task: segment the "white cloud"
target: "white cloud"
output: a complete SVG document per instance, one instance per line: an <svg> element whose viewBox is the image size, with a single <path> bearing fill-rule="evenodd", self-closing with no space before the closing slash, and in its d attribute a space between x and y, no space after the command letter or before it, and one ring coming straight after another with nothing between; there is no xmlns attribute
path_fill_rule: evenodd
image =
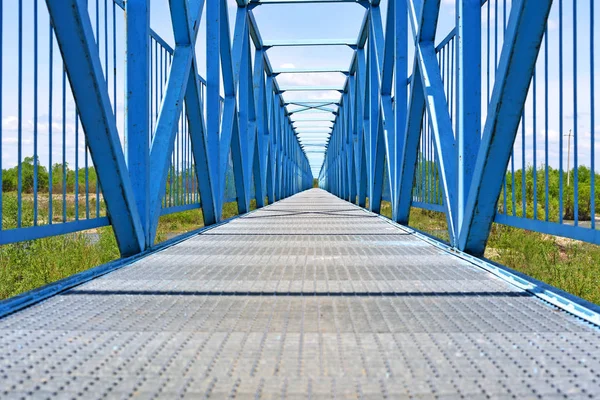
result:
<svg viewBox="0 0 600 400"><path fill-rule="evenodd" d="M548 30L553 31L557 29L558 29L559 24L557 23L559 22L554 19L550 18L549 20L548 18L547 24Z"/></svg>

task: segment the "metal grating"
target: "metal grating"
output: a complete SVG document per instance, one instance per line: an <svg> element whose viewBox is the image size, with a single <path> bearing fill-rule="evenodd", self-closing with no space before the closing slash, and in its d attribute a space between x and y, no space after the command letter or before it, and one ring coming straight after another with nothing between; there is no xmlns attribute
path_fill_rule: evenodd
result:
<svg viewBox="0 0 600 400"><path fill-rule="evenodd" d="M317 188L302 193L190 239L46 301L0 320L0 397L174 398L451 398L589 398L600 397L600 331L473 266Z"/></svg>

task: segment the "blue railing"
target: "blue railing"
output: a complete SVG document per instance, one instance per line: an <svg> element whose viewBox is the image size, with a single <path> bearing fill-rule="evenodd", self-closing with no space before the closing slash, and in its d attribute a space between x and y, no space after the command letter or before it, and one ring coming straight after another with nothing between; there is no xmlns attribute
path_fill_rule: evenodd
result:
<svg viewBox="0 0 600 400"><path fill-rule="evenodd" d="M416 176L413 191L413 195L412 206L438 212L444 212L442 190L440 186L440 178L439 165L436 157L434 139L432 135L427 108L425 108L418 153ZM436 52L445 94L448 101L448 108L451 120L454 121L456 88L455 83L455 53L456 49L455 30L452 30L436 47Z"/></svg>
<svg viewBox="0 0 600 400"><path fill-rule="evenodd" d="M511 158L495 221L501 223L535 231L578 239L600 244L596 220L599 205L595 182L597 178L595 149L598 145L595 135L595 55L594 42L598 33L595 27L594 1L570 1L560 0L554 2L538 58ZM509 5L496 1L487 2L484 8L489 22L492 14L497 24L502 15L501 28L487 29L486 65L490 73L487 86L493 85L499 49L503 42Z"/></svg>
<svg viewBox="0 0 600 400"><path fill-rule="evenodd" d="M554 2L531 83L497 208L495 222L524 229L596 243L600 243L596 218L600 210L599 194L596 189L597 172L595 122L595 74L596 70L594 44L598 34L595 24L596 11L593 1L582 2L562 0ZM482 3L482 98L482 130L491 96L512 3L501 0L490 0ZM436 161L426 113L420 142L418 166L413 195L413 206L443 212ZM455 28L436 47L452 121L457 100L455 83Z"/></svg>
<svg viewBox="0 0 600 400"><path fill-rule="evenodd" d="M192 155L187 120L180 116L167 179L167 184L162 202L162 215L193 209L201 208L196 173ZM173 50L155 31L150 32L150 69L149 73L150 99L150 143L156 125L173 57ZM204 96L205 86L204 81L200 77L202 92ZM186 110L184 104L181 116L185 115ZM205 97L201 96L201 103Z"/></svg>
<svg viewBox="0 0 600 400"><path fill-rule="evenodd" d="M100 227L109 224L104 200L62 58L43 0L19 0L14 8L1 5L0 31L3 41L0 81L2 85L0 167L2 186L0 190L0 244ZM493 218L497 223L600 244L596 219L600 200L596 187L595 78L596 8L593 1L556 0L551 10L512 151ZM124 3L119 0L88 1L88 12L121 145L125 147L125 43L120 39L125 33ZM201 207L197 172L184 104L178 121L160 214L167 214ZM481 4L481 137L492 99L513 2L490 0ZM438 127L430 125L429 108L425 107L417 148L412 193L412 206L447 213L445 185L435 135ZM348 152L323 166L322 182L337 185L344 197L373 195L389 201L400 192L397 171L391 174L387 162L374 162L380 156L374 142L367 144L366 157L371 165L367 170L369 185L376 189L367 193L344 182L348 178L338 170L349 166ZM150 142L157 122L175 50L153 31L149 32L149 96ZM455 28L434 47L451 126L458 132L459 86L457 65L460 58L457 33ZM356 132L360 130L353 97L361 88L358 58L368 60L372 52L383 51L382 43L374 43L369 32L352 47L358 51L349 72L340 109L346 125ZM366 97L361 100L362 123L374 130L376 118L387 119L396 113L395 91L401 87L411 92L412 71L408 62L407 80L390 86L390 107L379 112L365 106ZM224 186L219 190L220 201L235 201L237 197L231 151L225 163ZM343 128L334 124L334 133L328 146L351 143ZM201 109L208 114L206 81L198 75ZM293 176L307 177L290 171L291 163L275 167L273 174L288 173L288 182L298 185ZM213 127L222 123L226 99L220 96L218 118L204 123ZM255 197L253 169L249 165L245 183L250 197ZM268 124L277 125L286 112L282 109L268 116ZM285 154L288 143L273 140L272 146ZM379 173L384 178L380 187L373 185ZM415 53L414 43L407 41L408 54ZM277 95L279 89L274 80L268 86ZM368 17L363 23L363 33L370 22ZM327 177L327 172L337 169L337 174ZM270 110L274 105L268 100L265 107ZM255 43L254 50L265 52ZM276 188L272 177L267 183ZM371 84L388 85L374 80Z"/></svg>
<svg viewBox="0 0 600 400"><path fill-rule="evenodd" d="M57 41L43 0L19 1L16 8L0 4L0 42L8 38L16 38L15 45L2 47L3 60L0 66L0 84L2 88L0 111L2 122L0 129L0 180L3 184L0 188L0 245L96 228L110 224L96 172L94 168ZM122 39L125 27L124 2L120 0L96 0L88 2L88 10L122 146L124 146L125 112L123 100L125 91L124 83L125 43ZM186 118L180 117L160 215L201 208L198 184ZM150 30L149 44L150 142L157 121L173 58L173 48L154 31ZM233 164L230 154L223 197L225 202L236 202L237 196L234 181ZM198 75L201 88L200 102L206 114L206 81ZM250 197L255 196L253 183ZM221 115L224 102L221 98Z"/></svg>
<svg viewBox="0 0 600 400"><path fill-rule="evenodd" d="M0 191L0 244L10 243L95 228L109 224L101 191L64 67L62 59L44 2L36 0L27 2L19 1L9 7L0 3L0 40L4 45L1 50L3 57L0 73L2 85L0 139L0 173L2 184ZM88 7L112 106L116 113L118 126L123 127L123 106L118 86L123 77L122 62L117 55L123 54L123 43L116 38L123 28L123 12L111 2L90 1Z"/></svg>

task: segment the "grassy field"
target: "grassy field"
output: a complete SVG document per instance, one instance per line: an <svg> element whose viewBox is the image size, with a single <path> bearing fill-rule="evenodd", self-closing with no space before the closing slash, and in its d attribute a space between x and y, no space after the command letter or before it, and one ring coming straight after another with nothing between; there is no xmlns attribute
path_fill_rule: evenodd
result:
<svg viewBox="0 0 600 400"><path fill-rule="evenodd" d="M600 305L600 246L569 239L547 235L493 223L492 229L484 257L525 274ZM444 214L416 208L412 208L409 222L410 226L446 241L448 240L447 226ZM382 215L391 218L391 207L389 202L382 202Z"/></svg>
<svg viewBox="0 0 600 400"><path fill-rule="evenodd" d="M116 241L111 227L103 227L97 229L0 246L0 299L4 299L58 280L93 267L116 259L120 257ZM159 243L176 235L200 228L203 224L202 209L196 209L160 217L157 233L156 242ZM16 227L17 215L16 204L16 193L5 193L3 199L3 228L8 229ZM33 196L23 195L22 226L29 226L33 225ZM38 223L43 224L48 220L48 198L41 196L38 200ZM62 222L62 195L55 195L53 199L53 222ZM75 196L67 195L65 205L67 220L72 220L75 215ZM224 205L222 218L226 219L238 214L237 203L231 202ZM79 210L80 219L85 217L85 199L80 199ZM100 216L105 215L105 204L101 201ZM250 204L251 209L256 209L256 204L254 200ZM95 214L95 198L93 198L93 208L92 218Z"/></svg>
<svg viewBox="0 0 600 400"><path fill-rule="evenodd" d="M494 224L485 256L489 259L507 266L593 302L600 304L600 247L576 241ZM119 258L119 253L111 226L94 230L0 246L0 300L55 281L98 265ZM203 226L202 209L198 209L162 216L159 222L156 241L161 242L174 236ZM440 213L413 208L409 225L444 240L448 240L445 217ZM16 197L13 192L4 195L3 220L4 229L16 226ZM33 220L33 199L24 195L23 226L30 226ZM62 196L53 199L53 221L62 222ZM40 198L38 222L42 223L47 220L49 199ZM65 207L68 220L75 216L75 197L68 195ZM237 215L237 202L224 204L223 219ZM382 202L382 215L391 216L390 203ZM79 203L79 215L83 218L85 214L85 199ZM91 197L90 202L95 213L96 199ZM104 204L100 202L100 216L105 214ZM251 202L251 210L256 207L255 201Z"/></svg>

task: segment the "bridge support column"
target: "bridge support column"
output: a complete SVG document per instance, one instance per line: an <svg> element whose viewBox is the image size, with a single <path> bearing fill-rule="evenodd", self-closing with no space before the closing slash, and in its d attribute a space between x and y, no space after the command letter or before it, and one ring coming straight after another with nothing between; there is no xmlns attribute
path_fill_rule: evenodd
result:
<svg viewBox="0 0 600 400"><path fill-rule="evenodd" d="M116 125L114 111L111 106L109 95L94 37L91 22L84 3L77 0L46 0L49 14L64 63L86 138L92 160L94 164L110 220L113 227L118 246L122 256L134 255L144 250L145 242L135 199Z"/></svg>
<svg viewBox="0 0 600 400"><path fill-rule="evenodd" d="M126 44L127 48L126 67L125 144L125 155L130 178L144 234L145 246L149 247L152 243L152 238L150 234L150 212L149 169L150 161L149 106L149 19L150 15L149 0L127 0L126 5Z"/></svg>
<svg viewBox="0 0 600 400"><path fill-rule="evenodd" d="M496 212L496 206L511 154L539 51L546 27L552 0L529 1L525 0L514 0L512 6L489 107L490 112L487 116L480 147L475 164L473 176L457 247L461 250L477 256L483 255Z"/></svg>
<svg viewBox="0 0 600 400"><path fill-rule="evenodd" d="M456 133L458 148L458 170L457 213L456 236L460 235L457 229L463 224L466 203L475 166L477 155L481 141L481 0L457 0L456 5L456 16L458 55L457 81L457 112Z"/></svg>

